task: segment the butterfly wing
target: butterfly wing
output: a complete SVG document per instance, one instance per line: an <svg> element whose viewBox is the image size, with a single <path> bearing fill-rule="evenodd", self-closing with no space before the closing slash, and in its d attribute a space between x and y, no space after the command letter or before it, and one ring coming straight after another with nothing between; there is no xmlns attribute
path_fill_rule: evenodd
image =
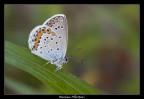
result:
<svg viewBox="0 0 144 99"><path fill-rule="evenodd" d="M55 15L48 19L43 23L43 26L47 26L50 27L50 28L54 34L55 34L53 39L55 39L50 43L52 44L52 48L54 48L57 50L53 50L54 56L58 58L58 59L60 58L64 58L66 54L67 49L68 37L68 29L66 16L62 14L58 14L56 15Z"/></svg>

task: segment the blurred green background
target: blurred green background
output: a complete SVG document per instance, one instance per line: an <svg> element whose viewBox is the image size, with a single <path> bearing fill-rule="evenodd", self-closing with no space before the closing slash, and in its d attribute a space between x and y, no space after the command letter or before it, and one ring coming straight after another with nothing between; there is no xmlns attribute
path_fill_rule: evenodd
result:
<svg viewBox="0 0 144 99"><path fill-rule="evenodd" d="M140 94L140 6L137 4L120 4L90 5L70 5L72 4L64 5L56 5L50 4L34 5L12 4L8 4L4 6L4 39L10 41L18 45L28 48L28 38L29 34L34 27L43 23L47 19L52 16L56 14L65 14L67 18L68 24L68 45L67 54L73 52L69 57L73 58L76 60L85 61L86 64L80 63L75 61L71 59L68 63L63 65L63 69L70 72L91 85L95 88L97 88L103 92L103 94ZM19 69L13 67L5 63L4 72L5 77L4 86L4 90L5 94L52 94L52 92L42 83L37 79L31 75ZM82 50L75 50L80 48Z"/></svg>

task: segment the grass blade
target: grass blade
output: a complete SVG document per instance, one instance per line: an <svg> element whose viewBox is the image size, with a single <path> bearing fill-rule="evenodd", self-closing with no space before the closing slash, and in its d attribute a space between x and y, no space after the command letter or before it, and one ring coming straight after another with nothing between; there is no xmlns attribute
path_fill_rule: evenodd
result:
<svg viewBox="0 0 144 99"><path fill-rule="evenodd" d="M20 69L24 70L24 71L29 73L41 81L57 94L98 94L102 93L91 86L70 73L65 71L62 69L56 72L56 74L54 74L55 66L51 66L51 64L48 64L48 66L44 66L44 65L46 62L46 61L32 54L28 49L14 44L8 41L5 41L5 62Z"/></svg>

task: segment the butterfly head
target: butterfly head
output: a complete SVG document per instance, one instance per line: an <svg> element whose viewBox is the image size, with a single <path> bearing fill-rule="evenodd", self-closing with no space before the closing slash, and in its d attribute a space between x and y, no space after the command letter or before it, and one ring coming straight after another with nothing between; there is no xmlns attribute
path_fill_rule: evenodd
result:
<svg viewBox="0 0 144 99"><path fill-rule="evenodd" d="M67 63L69 61L69 57L65 56L65 62Z"/></svg>

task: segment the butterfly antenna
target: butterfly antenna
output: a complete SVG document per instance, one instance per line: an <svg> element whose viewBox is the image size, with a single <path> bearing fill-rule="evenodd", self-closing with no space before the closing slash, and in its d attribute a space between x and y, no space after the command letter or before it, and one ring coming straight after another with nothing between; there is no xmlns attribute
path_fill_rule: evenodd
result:
<svg viewBox="0 0 144 99"><path fill-rule="evenodd" d="M69 57L69 59L71 59L78 62L82 64L85 64L85 61L83 61L72 58Z"/></svg>
<svg viewBox="0 0 144 99"><path fill-rule="evenodd" d="M68 52L68 56L75 52L77 49L77 51L82 49L83 48L80 48L72 50L69 54Z"/></svg>

